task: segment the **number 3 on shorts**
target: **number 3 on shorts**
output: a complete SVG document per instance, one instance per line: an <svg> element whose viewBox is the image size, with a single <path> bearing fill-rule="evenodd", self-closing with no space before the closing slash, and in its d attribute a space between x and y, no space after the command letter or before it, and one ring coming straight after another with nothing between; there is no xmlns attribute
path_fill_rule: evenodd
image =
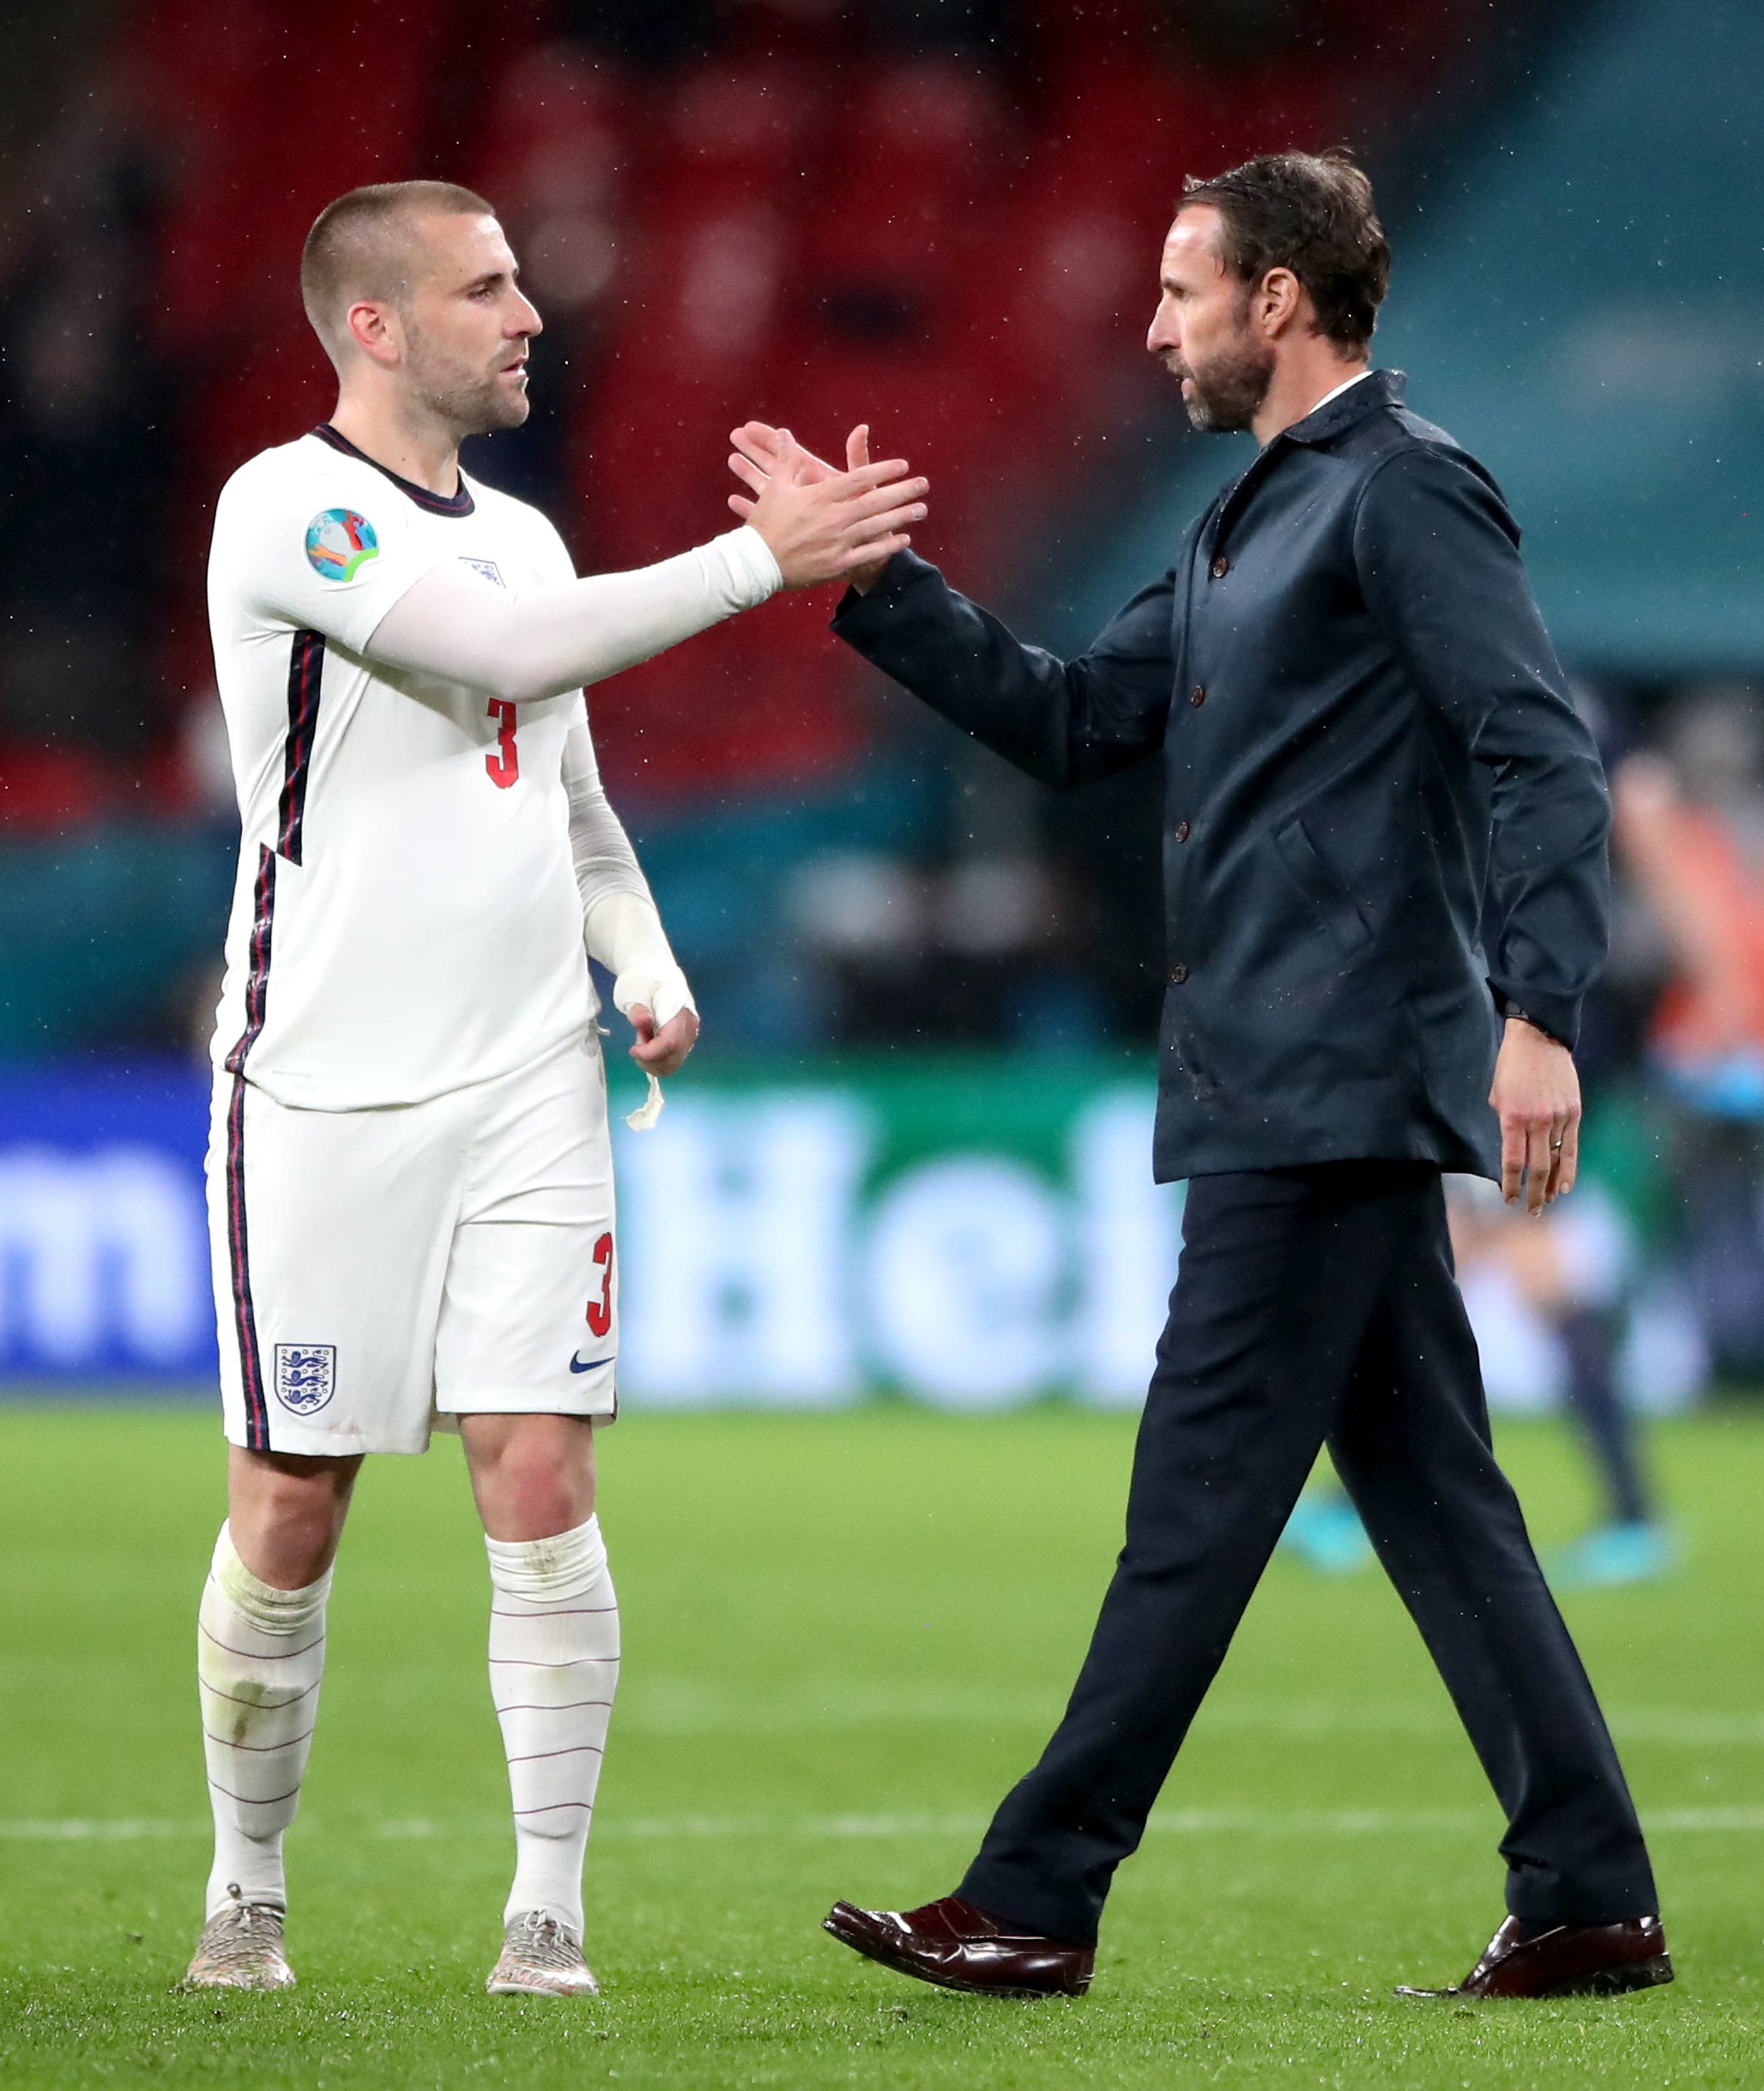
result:
<svg viewBox="0 0 1764 2091"><path fill-rule="evenodd" d="M593 1262L601 1269L601 1295L598 1300L589 1299L586 1316L589 1327L595 1337L604 1338L609 1331L612 1321L612 1290L613 1272L613 1238L611 1232L605 1232L596 1241L593 1252Z"/></svg>
<svg viewBox="0 0 1764 2091"><path fill-rule="evenodd" d="M497 752L486 755L486 769L492 783L499 789L509 789L518 780L519 768L517 734L517 706L510 701L490 699L487 714L498 723Z"/></svg>

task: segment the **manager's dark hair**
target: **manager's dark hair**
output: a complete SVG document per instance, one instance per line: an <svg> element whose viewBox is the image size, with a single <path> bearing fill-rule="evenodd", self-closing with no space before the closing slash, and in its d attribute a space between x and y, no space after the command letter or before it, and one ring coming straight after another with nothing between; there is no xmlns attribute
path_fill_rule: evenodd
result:
<svg viewBox="0 0 1764 2091"><path fill-rule="evenodd" d="M1289 269L1312 299L1320 333L1344 350L1363 354L1373 335L1378 310L1388 288L1390 254L1367 175L1344 150L1319 154L1290 151L1257 157L1210 179L1188 177L1176 209L1203 204L1217 208L1222 221L1221 257L1227 269L1253 285L1275 268Z"/></svg>

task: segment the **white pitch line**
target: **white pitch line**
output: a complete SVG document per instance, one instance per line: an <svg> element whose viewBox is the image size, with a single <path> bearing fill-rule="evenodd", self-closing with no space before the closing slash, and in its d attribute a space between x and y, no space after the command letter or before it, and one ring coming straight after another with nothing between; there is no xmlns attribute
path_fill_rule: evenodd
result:
<svg viewBox="0 0 1764 2091"><path fill-rule="evenodd" d="M18 1841L124 1841L211 1835L212 1824L195 1818L186 1821L147 1818L129 1818L112 1820L76 1818L57 1819L0 1819L0 1839Z"/></svg>
<svg viewBox="0 0 1764 2091"><path fill-rule="evenodd" d="M611 1817L595 1825L595 1839L717 1840L748 1838L878 1839L927 1836L975 1837L984 1832L988 1817L976 1814L924 1814ZM1196 1808L1156 1812L1148 1824L1148 1834L1191 1835L1362 1836L1482 1833L1499 1827L1494 1810L1251 1810ZM211 1825L194 1819L0 1818L0 1842L121 1841L207 1838ZM1764 1833L1764 1806L1658 1809L1644 1815L1644 1828L1651 1833ZM385 1822L347 1833L385 1840L448 1840L509 1834L506 1817L484 1817L455 1822L423 1818ZM323 1826L309 1819L302 1826L305 1834L323 1834Z"/></svg>

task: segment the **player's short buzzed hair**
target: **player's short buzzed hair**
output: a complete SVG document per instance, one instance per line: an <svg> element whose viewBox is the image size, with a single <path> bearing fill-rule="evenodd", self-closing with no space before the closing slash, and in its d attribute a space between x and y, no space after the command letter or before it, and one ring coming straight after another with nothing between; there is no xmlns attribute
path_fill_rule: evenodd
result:
<svg viewBox="0 0 1764 2091"><path fill-rule="evenodd" d="M328 205L312 226L303 251L300 275L303 302L307 317L334 360L342 345L342 321L350 304L366 297L403 307L410 290L418 222L423 216L495 215L488 201L461 185L437 180L412 180L357 187Z"/></svg>

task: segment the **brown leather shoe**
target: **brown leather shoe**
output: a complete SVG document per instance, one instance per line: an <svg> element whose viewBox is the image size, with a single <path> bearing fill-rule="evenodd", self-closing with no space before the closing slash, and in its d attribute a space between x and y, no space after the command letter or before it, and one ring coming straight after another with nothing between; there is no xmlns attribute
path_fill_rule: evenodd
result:
<svg viewBox="0 0 1764 2091"><path fill-rule="evenodd" d="M906 1913L870 1911L838 1901L824 1922L824 1929L855 1950L902 1973L951 1990L1021 1997L1052 1995L1083 1996L1093 1973L1095 1949L1013 1929L957 1897L949 1896Z"/></svg>
<svg viewBox="0 0 1764 2091"><path fill-rule="evenodd" d="M1610 1925L1531 1929L1509 1916L1461 1984L1442 1989L1398 1988L1397 1995L1411 1997L1531 1998L1618 1993L1670 1983L1675 1974L1658 1917L1652 1915Z"/></svg>

